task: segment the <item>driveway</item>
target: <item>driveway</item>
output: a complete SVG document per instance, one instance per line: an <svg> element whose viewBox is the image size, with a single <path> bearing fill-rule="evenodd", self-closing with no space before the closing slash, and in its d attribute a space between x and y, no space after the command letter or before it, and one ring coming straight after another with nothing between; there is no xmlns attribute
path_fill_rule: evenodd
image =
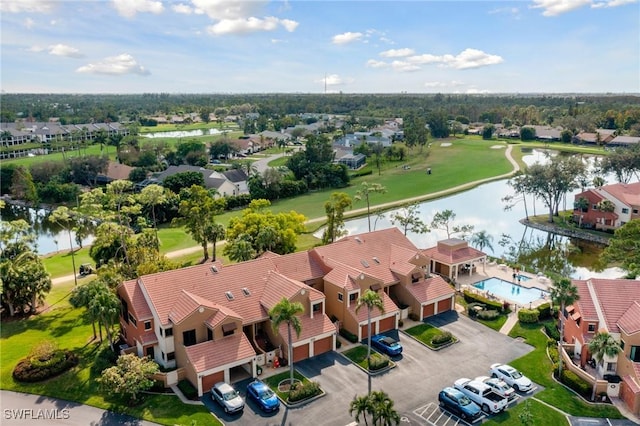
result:
<svg viewBox="0 0 640 426"><path fill-rule="evenodd" d="M428 425L427 421L414 411L433 403L437 404L437 394L445 386L452 385L453 381L461 377L474 377L487 374L490 364L497 362L508 362L531 351L531 347L492 330L465 317L459 317L453 312L438 316L430 321L453 334L461 341L436 353L400 331L399 338L404 348L403 355L394 359L398 366L372 379L372 389L383 390L394 400L396 409L402 418L401 425ZM350 402L354 396L367 394L367 374L339 354L332 352L294 364L296 369L312 380L318 381L326 393L324 397L298 408L281 407L280 412L273 415L264 415L258 412L256 407L249 403L242 415L228 416L205 395L202 399L226 425L299 425L306 424L340 426L352 423L354 419L348 413ZM247 381L236 384L244 397Z"/></svg>

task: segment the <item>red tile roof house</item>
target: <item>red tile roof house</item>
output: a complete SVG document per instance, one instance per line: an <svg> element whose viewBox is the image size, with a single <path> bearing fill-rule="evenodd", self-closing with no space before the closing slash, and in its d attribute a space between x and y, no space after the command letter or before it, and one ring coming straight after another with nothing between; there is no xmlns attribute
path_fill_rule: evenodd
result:
<svg viewBox="0 0 640 426"><path fill-rule="evenodd" d="M277 334L273 330L267 313L282 297L303 303L306 311L301 315L302 333L293 339L293 360L298 361L335 349L336 326L330 317L361 339L367 336L367 309L354 312L358 298L368 288L381 292L386 312L372 311L372 326L376 333L397 328L400 317L399 305L406 306L422 318L451 309L454 305L454 290L439 276L424 277L429 260L396 228L385 230L346 238L330 245L287 255L268 253L255 260L224 266L219 263L198 265L181 269L143 276L118 285L118 294L122 302L120 321L122 335L129 346L134 347L139 356L149 355L165 368L179 367L202 395L216 382L222 380L232 382L239 377L256 376L257 366L266 364L275 347L281 356L288 354L286 330L283 325Z"/></svg>
<svg viewBox="0 0 640 426"><path fill-rule="evenodd" d="M560 315L560 320L565 322L564 341L574 345L574 352L579 358L580 365L584 367L587 360L591 358L586 345L598 331L608 332L621 344L623 351L616 357L611 358L605 357L604 364L598 367L598 374L617 374L623 379L619 389L619 396L633 413L638 414L640 410L640 280L612 279L590 279L588 280L573 280L573 284L578 288L579 299L571 306L566 307L565 312Z"/></svg>
<svg viewBox="0 0 640 426"><path fill-rule="evenodd" d="M589 189L574 196L574 205L573 220L582 227L588 227L600 230L613 230L623 225L631 220L640 218L640 182L628 184L620 183ZM610 200L614 205L616 209L612 212L601 211L598 207L598 203L605 200ZM578 201L582 198L588 199L588 208L582 209L578 208Z"/></svg>

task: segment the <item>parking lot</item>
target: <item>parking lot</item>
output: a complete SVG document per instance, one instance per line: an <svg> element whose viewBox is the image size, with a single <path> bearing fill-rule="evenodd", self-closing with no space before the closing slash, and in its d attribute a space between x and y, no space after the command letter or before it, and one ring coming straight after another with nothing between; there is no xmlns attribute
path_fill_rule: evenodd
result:
<svg viewBox="0 0 640 426"><path fill-rule="evenodd" d="M393 399L403 425L443 425L444 415L438 419L431 416L440 411L437 400L438 393L443 387L452 385L455 380L461 377L473 378L482 375L487 375L490 365L497 362L506 363L531 351L531 347L492 330L465 317L458 317L455 311L432 319L433 324L454 334L461 341L438 352L433 351L401 332L399 338L404 348L403 354L395 359L397 367L372 378L373 390L383 390ZM316 425L349 425L354 419L349 414L349 404L354 396L367 394L367 375L341 355L333 352L294 364L296 369L310 379L319 382L326 395L317 400L297 408L282 407L276 414L264 415L249 400L243 414L237 415L227 415L206 395L202 398L207 404L226 425L302 425L312 423ZM242 395L246 396L247 380L235 385ZM425 407L434 407L428 417Z"/></svg>

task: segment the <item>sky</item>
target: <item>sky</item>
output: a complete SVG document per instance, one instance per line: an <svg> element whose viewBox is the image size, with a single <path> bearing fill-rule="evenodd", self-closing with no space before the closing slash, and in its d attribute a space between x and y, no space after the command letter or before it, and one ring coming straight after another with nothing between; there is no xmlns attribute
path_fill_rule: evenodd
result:
<svg viewBox="0 0 640 426"><path fill-rule="evenodd" d="M640 93L640 4L635 0L403 1L344 1L116 0L0 0L1 53L0 80L2 93L418 93Z"/></svg>

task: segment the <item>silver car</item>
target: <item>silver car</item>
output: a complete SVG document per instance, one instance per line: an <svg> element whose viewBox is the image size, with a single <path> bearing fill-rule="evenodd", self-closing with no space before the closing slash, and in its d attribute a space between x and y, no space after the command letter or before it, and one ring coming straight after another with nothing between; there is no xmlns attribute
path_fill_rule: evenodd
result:
<svg viewBox="0 0 640 426"><path fill-rule="evenodd" d="M243 399L235 389L230 385L224 382L218 382L212 387L211 391L212 399L216 401L224 410L227 413L234 413L242 411L244 409L245 403Z"/></svg>
<svg viewBox="0 0 640 426"><path fill-rule="evenodd" d="M514 399L517 396L514 389L501 379L497 378L491 378L487 376L479 376L474 380L482 382L488 385L495 392L501 396L510 400Z"/></svg>

